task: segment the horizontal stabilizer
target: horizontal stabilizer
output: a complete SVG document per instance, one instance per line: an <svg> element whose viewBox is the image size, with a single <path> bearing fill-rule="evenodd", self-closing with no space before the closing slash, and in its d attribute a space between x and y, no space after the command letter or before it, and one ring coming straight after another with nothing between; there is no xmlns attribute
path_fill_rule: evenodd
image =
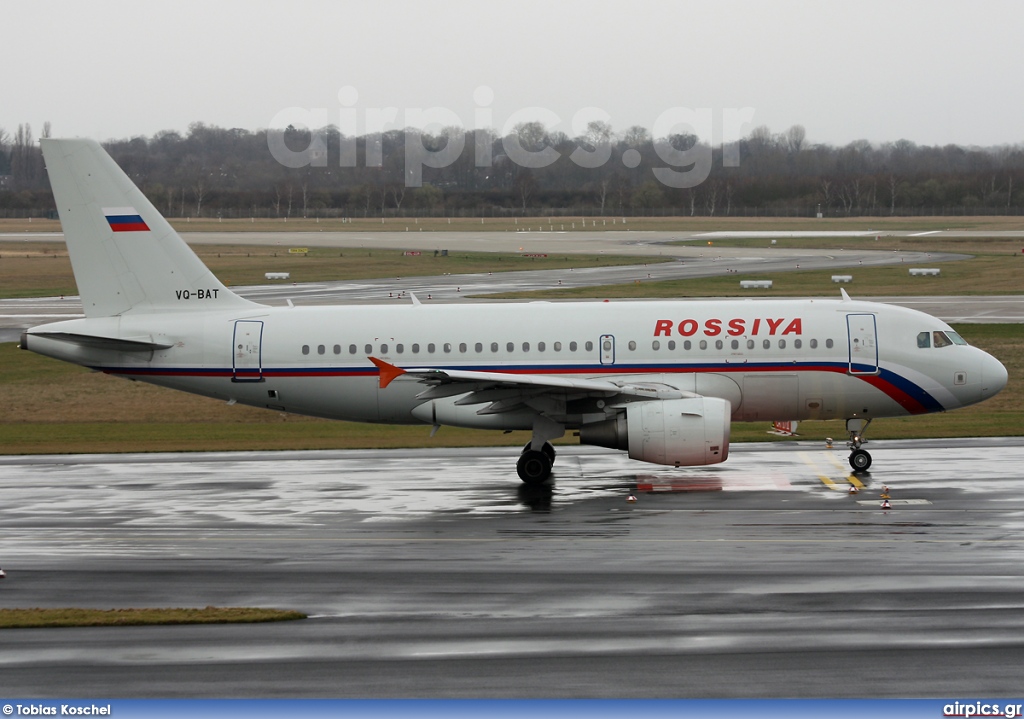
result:
<svg viewBox="0 0 1024 719"><path fill-rule="evenodd" d="M123 352L149 352L168 349L174 345L157 343L147 341L133 340L60 332L27 332L22 334L20 345L21 349L28 349L29 337L39 337L68 343L91 349L107 350Z"/></svg>

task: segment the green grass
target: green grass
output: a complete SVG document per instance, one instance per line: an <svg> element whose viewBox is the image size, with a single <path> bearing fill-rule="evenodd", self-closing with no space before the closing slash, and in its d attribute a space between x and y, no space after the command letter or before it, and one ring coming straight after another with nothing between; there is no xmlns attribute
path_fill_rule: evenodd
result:
<svg viewBox="0 0 1024 719"><path fill-rule="evenodd" d="M148 609L116 609L106 610L71 608L0 609L0 629L115 626L251 623L286 621L305 619L307 615L296 611L255 608L234 608L207 607L202 609L180 608Z"/></svg>

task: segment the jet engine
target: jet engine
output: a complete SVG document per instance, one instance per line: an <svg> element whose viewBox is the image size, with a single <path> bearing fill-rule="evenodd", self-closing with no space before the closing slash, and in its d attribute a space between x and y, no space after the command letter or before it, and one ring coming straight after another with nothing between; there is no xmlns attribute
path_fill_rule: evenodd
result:
<svg viewBox="0 0 1024 719"><path fill-rule="evenodd" d="M657 464L680 466L693 466L719 463L727 460L730 432L731 405L728 400L710 397L689 398L639 402L627 405L625 411L606 421L583 425L580 431L580 443L601 446L628 451L630 458Z"/></svg>

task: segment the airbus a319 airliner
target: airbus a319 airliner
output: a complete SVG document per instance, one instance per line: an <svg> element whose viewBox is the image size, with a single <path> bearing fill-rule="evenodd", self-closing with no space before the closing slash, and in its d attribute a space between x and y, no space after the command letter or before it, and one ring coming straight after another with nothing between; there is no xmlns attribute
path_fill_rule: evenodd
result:
<svg viewBox="0 0 1024 719"><path fill-rule="evenodd" d="M100 146L94 141L43 139L43 152L86 317L34 327L21 335L21 348L127 378L272 410L351 421L533 431L516 465L523 482L540 483L549 477L556 454L549 441L576 430L582 443L626 450L632 459L679 467L714 464L728 459L731 421L846 419L853 470L867 470L872 458L861 446L866 425L874 418L940 412L979 402L1003 389L1008 375L1000 361L967 343L944 322L910 309L843 298L832 300L706 300L627 302L464 304L353 306L271 307L245 300L219 282Z"/></svg>

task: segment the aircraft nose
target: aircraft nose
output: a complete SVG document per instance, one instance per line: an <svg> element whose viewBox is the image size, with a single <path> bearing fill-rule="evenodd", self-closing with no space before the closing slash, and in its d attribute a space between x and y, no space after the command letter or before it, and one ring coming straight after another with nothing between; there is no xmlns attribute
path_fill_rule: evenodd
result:
<svg viewBox="0 0 1024 719"><path fill-rule="evenodd" d="M993 396L1002 390L1006 385L1008 381L1008 373L1004 365L991 355L985 353L982 368L982 377L983 381L982 390L982 396L985 398Z"/></svg>

